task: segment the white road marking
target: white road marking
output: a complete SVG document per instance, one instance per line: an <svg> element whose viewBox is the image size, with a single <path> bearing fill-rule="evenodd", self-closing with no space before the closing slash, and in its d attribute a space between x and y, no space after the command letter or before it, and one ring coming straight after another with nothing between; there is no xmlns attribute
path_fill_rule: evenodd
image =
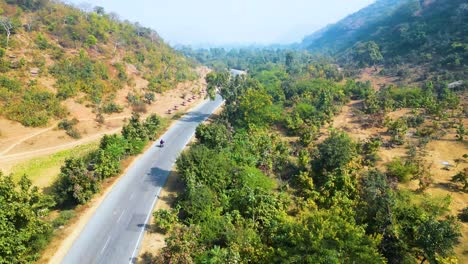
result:
<svg viewBox="0 0 468 264"><path fill-rule="evenodd" d="M134 196L134 193L132 193L129 198L129 200L132 200Z"/></svg>
<svg viewBox="0 0 468 264"><path fill-rule="evenodd" d="M117 222L118 224L124 214L126 210L126 209L123 211L122 212L117 220Z"/></svg>
<svg viewBox="0 0 468 264"><path fill-rule="evenodd" d="M110 240L110 236L109 236L105 244L101 250L100 254L102 254L107 246Z"/></svg>

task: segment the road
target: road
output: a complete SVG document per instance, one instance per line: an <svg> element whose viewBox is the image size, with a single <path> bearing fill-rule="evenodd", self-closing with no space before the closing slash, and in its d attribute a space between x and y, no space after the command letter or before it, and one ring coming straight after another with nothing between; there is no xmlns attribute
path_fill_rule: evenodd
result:
<svg viewBox="0 0 468 264"><path fill-rule="evenodd" d="M62 262L66 264L117 263L135 263L145 226L161 191L178 156L192 137L198 124L207 119L213 111L217 109L223 102L219 94L214 101L206 101L194 108L173 125L162 137L166 142L164 148L158 147L158 143L154 143L128 170L102 202L66 255Z"/></svg>

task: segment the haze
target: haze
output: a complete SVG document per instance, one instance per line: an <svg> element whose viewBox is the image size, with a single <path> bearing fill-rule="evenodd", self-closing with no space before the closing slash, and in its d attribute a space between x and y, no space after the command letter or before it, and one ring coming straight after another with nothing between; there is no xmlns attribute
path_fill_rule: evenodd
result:
<svg viewBox="0 0 468 264"><path fill-rule="evenodd" d="M118 13L122 19L126 19L154 29L170 44L182 44L198 46L207 46L233 44L281 44L299 42L303 37L360 9L374 2L374 0L241 0L234 1L210 0L131 0L96 0L88 3L104 7L106 11ZM66 1L78 5L86 3L82 0L72 0Z"/></svg>

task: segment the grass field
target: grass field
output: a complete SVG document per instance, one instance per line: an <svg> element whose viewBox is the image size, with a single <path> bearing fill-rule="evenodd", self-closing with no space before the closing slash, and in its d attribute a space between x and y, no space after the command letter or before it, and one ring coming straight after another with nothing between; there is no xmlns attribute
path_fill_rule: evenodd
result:
<svg viewBox="0 0 468 264"><path fill-rule="evenodd" d="M91 143L78 146L71 149L65 150L49 155L32 159L19 164L12 168L12 172L14 179L19 179L24 174L28 175L34 185L43 188L49 186L55 178L60 173L60 168L64 163L67 158L83 156L98 148L99 142L98 141Z"/></svg>

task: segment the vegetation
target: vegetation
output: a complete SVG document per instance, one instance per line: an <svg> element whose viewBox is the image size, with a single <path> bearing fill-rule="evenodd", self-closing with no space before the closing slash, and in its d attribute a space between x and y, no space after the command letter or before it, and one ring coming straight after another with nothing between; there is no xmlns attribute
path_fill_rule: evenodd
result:
<svg viewBox="0 0 468 264"><path fill-rule="evenodd" d="M122 135L106 135L102 138L98 149L87 156L83 158L71 158L67 159L62 167L59 176L52 189L57 205L61 207L70 206L87 203L100 189L100 182L105 179L118 175L121 170L121 161L129 156L139 154L150 140L154 140L154 137L159 130L160 120L156 115L151 115L144 121L140 121L138 114L134 114L130 121L122 130Z"/></svg>
<svg viewBox="0 0 468 264"><path fill-rule="evenodd" d="M38 187L32 187L31 181L24 175L18 183L13 180L11 176L6 176L0 173L0 215L2 220L0 226L0 262L5 263L31 263L38 259L40 250L45 246L51 234L51 226L44 219L47 215L51 206L55 205L53 199L39 192Z"/></svg>
<svg viewBox="0 0 468 264"><path fill-rule="evenodd" d="M247 76L237 76L227 79L223 71L210 74L207 79L210 90L219 90L226 103L220 118L213 123L200 125L196 132L197 143L179 157L176 163L186 188L177 201L176 211L157 211L157 228L166 233L166 246L159 255L145 254L145 260L154 262L215 263L219 262L288 263L344 263L352 261L366 263L402 263L427 262L434 263L450 259L460 236L459 225L456 219L447 213L450 202L439 202L422 194L402 191L394 183L394 179L404 182L414 178L420 180L421 192L429 186L431 178L428 167L421 160L423 146L408 150L408 158L391 162L384 173L375 168L376 152L382 145L382 138L372 138L364 142L355 142L344 132L332 129L327 138L319 142L320 128L330 122L343 104L354 98L364 98L364 110L371 116L377 114L382 115L399 107L422 108L422 113L413 117L386 122L393 141L404 145L408 129L424 129L426 116L444 115L436 109L458 108L458 103L450 91L443 91L439 97L429 84L422 88L415 88L407 93L406 88L392 87L375 92L366 84L349 81L340 84L340 75L315 75L316 61L295 64L290 58L281 62L255 65ZM282 139L286 135L300 136L298 141L290 144ZM454 110L453 116L461 114Z"/></svg>
<svg viewBox="0 0 468 264"><path fill-rule="evenodd" d="M142 149L141 144L146 144L149 139L153 139L160 128L160 119L155 115L151 115L144 121L140 121L138 115L134 115L132 119L122 132L122 136L115 134L102 137L98 150L91 150L85 148L83 158L74 151L73 157L66 158L57 179L47 193L51 195L42 194L37 187L33 187L28 177L23 174L20 180L14 180L14 175L4 176L0 171L0 213L2 220L0 226L1 239L0 262L5 263L32 263L37 260L42 249L47 245L53 234L54 230L59 228L68 222L71 218L75 217L75 212L69 209L77 205L87 203L100 189L102 180L115 176L120 172L121 162L126 157L139 153ZM47 216L50 209L67 209L61 211L57 217L49 218ZM27 166L24 171L30 173L35 172L39 173L40 169ZM50 162L62 162L64 153L53 158ZM132 134L145 135L145 141L135 139ZM61 122L61 127L67 127L69 122ZM134 131L131 133L124 133L124 131Z"/></svg>
<svg viewBox="0 0 468 264"><path fill-rule="evenodd" d="M57 2L47 0L35 1L0 1L1 20L8 27L0 26L0 115L12 120L17 121L26 126L46 126L51 119L60 119L66 117L67 113L63 101L68 98L78 98L80 102L99 110L96 114L119 112L123 110L113 102L113 95L116 91L126 87L133 88L134 84L128 73L128 68L134 68L138 73L138 78L146 79L150 83L144 92L145 101L149 103L155 100L152 91L162 92L176 86L178 82L195 79L195 74L192 70L194 64L170 48L158 35L155 31L127 21L123 22L114 14L105 12L104 8L97 8L93 10L82 10ZM49 84L45 79L54 80L54 85ZM27 51L23 50L25 46L29 47ZM73 138L77 133L70 133Z"/></svg>
<svg viewBox="0 0 468 264"><path fill-rule="evenodd" d="M437 72L437 77L449 80L466 80L467 31L466 4L463 0L446 1L442 0L431 1L403 0L381 0L353 14L334 24L305 38L301 46L311 51L331 54L340 58L341 62L361 66L372 66L381 62L386 63L385 73L394 73L401 76L409 69L404 64L419 65L427 72ZM416 78L422 77L419 73Z"/></svg>
<svg viewBox="0 0 468 264"><path fill-rule="evenodd" d="M336 57L331 58L296 50L274 49L194 50L182 48L184 53L216 69L206 76L208 92L212 98L219 91L226 103L219 119L196 128L196 142L177 159L176 166L185 187L172 210L160 210L154 213L155 223L152 230L166 234L166 246L157 254L145 254L145 261L157 263L449 263L454 260L454 248L461 238L460 224L450 209L450 197L441 199L424 194L433 182L431 167L425 160L427 143L450 134L454 143L464 144L466 132L464 126L467 115L464 86L454 89L447 85L448 81L466 77L466 6L461 0L445 1L382 0L338 23L306 39L304 44L309 50L326 52ZM134 66L150 84L142 93L128 92L127 99L135 113L119 134L103 136L97 149L82 157L71 157L66 160L51 190L52 197L39 193L24 176L17 184L10 176L0 176L0 214L4 220L0 224L1 239L0 262L33 262L53 231L74 216L71 211L63 211L49 223L45 217L50 208L64 209L87 203L98 192L104 180L119 174L124 159L142 152L149 141L154 140L162 121L154 114L141 121L139 114L146 111L146 105L154 102L155 94L168 88L170 83L191 78L189 63L165 45L154 32L141 26L119 21L100 7L88 13L47 1L9 1L0 6L6 10L8 26L3 30L0 70L6 74L0 78L0 100L3 114L30 126L45 125L50 118L63 118L65 111L60 105L61 100L80 94L97 109L97 115L122 111L109 94L121 89L121 83L131 82L126 67ZM31 81L26 87L4 55L19 45L14 30L20 15L17 9L29 14L40 14L40 19L21 30L34 34L35 45L55 62L46 68L46 58L39 58L32 63L57 80L54 94ZM381 74L409 75L405 63L425 68L413 85L393 84L374 89L370 82L358 82L353 79L360 67L383 67ZM362 102L353 113L365 128L378 128L380 135L357 142L344 131L333 128L334 117L351 99ZM378 166L379 150L407 147L407 155ZM451 181L464 192L467 186L466 168L457 169ZM127 50L121 61L110 64L102 60L119 53L119 49ZM247 75L229 76L228 67L249 70ZM73 132L74 121L63 120L58 127ZM415 179L420 184L418 190L407 190L404 184ZM388 114L403 108L406 115L394 117ZM466 221L466 208L459 212L458 219ZM27 105L37 97L40 105ZM61 36L59 43L52 41L51 36ZM20 99L33 98L15 106ZM22 68L22 61L12 66ZM360 18L365 24L357 27ZM68 49L79 50L72 55Z"/></svg>

